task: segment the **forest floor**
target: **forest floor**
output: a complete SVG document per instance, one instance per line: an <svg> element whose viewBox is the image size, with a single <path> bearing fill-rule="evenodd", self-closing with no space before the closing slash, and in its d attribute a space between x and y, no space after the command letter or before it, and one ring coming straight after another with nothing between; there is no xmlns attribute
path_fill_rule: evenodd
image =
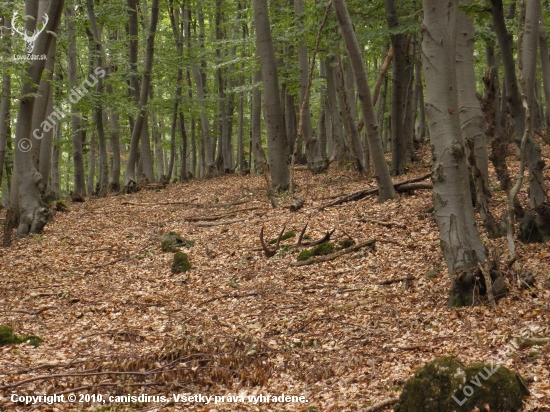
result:
<svg viewBox="0 0 550 412"><path fill-rule="evenodd" d="M437 225L426 210L432 206L430 190L420 190L379 205L375 196L316 211L317 207L337 196L376 186L373 179L333 167L325 174L313 176L308 172L296 171L297 195L305 199L304 207L296 212L270 206L263 176L233 175L170 185L161 191L149 190L69 205L69 211L57 213L42 234L16 240L10 248L0 249L0 325L10 326L18 335L38 335L43 343L36 348L28 344L0 347L0 410L72 410L323 411L365 410L368 406L399 395L404 384L417 368L439 356L457 356L463 363L488 362L500 351L508 351L506 365L530 380L525 410L550 411L550 346L510 350L508 344L526 329L539 337L550 336L550 249L547 244L517 245L522 266L536 275L533 290L522 289L514 277L506 278L510 292L493 310L488 305L448 309L449 276L440 249ZM335 228L331 239L337 242L349 237L358 242L376 238L375 250L366 248L331 261L299 267L293 266L299 250L287 246L268 259L260 248L259 231L264 226L267 241L276 237L283 227L298 234L308 222L307 233L314 241ZM193 269L178 275L171 274L173 254L161 251L161 235L172 230L196 243L186 249ZM212 396L301 395L307 402L251 403L225 398L223 402L174 402L172 394ZM10 395L70 394L74 390L78 402L28 405L10 403ZM98 403L90 402L95 394L110 395L166 395L166 402ZM410 179L430 172L429 153L407 175L394 181ZM208 226L187 219L214 215L219 221L242 220L231 224ZM506 250L505 239L489 240L480 222L483 241L489 246ZM501 213L505 207L505 193L495 190L492 205ZM297 243L295 237L282 242L283 246ZM291 199L280 198L282 207Z"/></svg>

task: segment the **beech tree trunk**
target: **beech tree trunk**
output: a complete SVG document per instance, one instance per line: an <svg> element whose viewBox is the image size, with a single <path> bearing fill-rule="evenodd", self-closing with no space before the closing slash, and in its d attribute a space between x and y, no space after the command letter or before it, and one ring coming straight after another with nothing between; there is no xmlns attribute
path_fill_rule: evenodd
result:
<svg viewBox="0 0 550 412"><path fill-rule="evenodd" d="M530 209L520 221L518 238L524 242L543 242L550 239L550 204L545 202L546 198L543 172L545 163L541 158L541 148L533 139L530 132L526 141L524 154L529 173L529 201ZM531 115L528 120L529 124L525 126L529 131L533 131L533 116L536 109L535 96L536 70L538 43L538 31L541 12L541 5L540 0L527 0L525 10L525 29L523 39L523 65L521 82L524 88L525 99Z"/></svg>
<svg viewBox="0 0 550 412"><path fill-rule="evenodd" d="M15 146L15 160L17 167L17 176L15 181L18 186L18 212L19 220L18 233L22 235L40 232L46 224L48 219L48 210L42 203L39 188L40 183L49 176L42 177L33 164L31 151L25 151L31 142L29 138L32 132L31 128L34 108L35 95L46 61L42 60L33 60L29 65L24 74L18 113ZM47 12L49 20L43 33L37 39L32 53L38 55L47 54L49 47L62 14L64 0L50 2Z"/></svg>
<svg viewBox="0 0 550 412"><path fill-rule="evenodd" d="M347 156L346 146L344 142L343 130L341 120L340 113L338 109L337 96L334 73L332 65L335 59L331 58L326 61L325 65L327 86L327 98L329 115L332 126L332 137L333 147L329 156L331 158L337 159L339 167L343 167Z"/></svg>
<svg viewBox="0 0 550 412"><path fill-rule="evenodd" d="M513 39L511 34L507 32L504 16L502 0L491 0L491 10L493 23L500 49L503 66L505 83L506 83L506 94L502 93L506 98L509 111L516 141L520 141L524 130L524 112L521 101L516 74L515 62L513 52Z"/></svg>
<svg viewBox="0 0 550 412"><path fill-rule="evenodd" d="M287 190L290 184L290 176L287 163L288 151L283 114L280 102L277 68L268 13L267 0L255 0L253 4L254 8L254 18L256 33L256 45L259 55L264 93L264 102L266 125L268 140L268 150L272 189Z"/></svg>
<svg viewBox="0 0 550 412"><path fill-rule="evenodd" d="M126 168L125 175L124 191L127 193L137 190L136 184L135 167L137 158L138 146L147 115L146 106L148 101L149 89L151 81L154 49L154 43L158 20L159 0L152 0L152 6L150 25L147 40L143 79L142 81L139 105L140 107L140 113L136 120L132 133L130 146Z"/></svg>
<svg viewBox="0 0 550 412"><path fill-rule="evenodd" d="M356 83L363 116L365 123L370 152L379 191L378 201L381 202L392 199L396 196L394 188L385 159L381 140L378 128L378 121L374 109L366 71L360 48L354 33L350 17L345 4L344 0L333 0L333 4L335 9L341 33L348 52Z"/></svg>
<svg viewBox="0 0 550 412"><path fill-rule="evenodd" d="M545 120L547 129L550 129L550 60L548 46L548 39L542 18L539 22L539 44L541 65L543 85L544 92L545 108Z"/></svg>
<svg viewBox="0 0 550 412"><path fill-rule="evenodd" d="M468 168L460 126L455 63L456 55L456 45L458 0L443 2L436 0L423 0L424 19L423 23L422 62L425 78L430 79L426 84L426 112L429 122L431 143L433 148L433 171L432 176L435 219L439 229L441 246L448 268L451 280L451 287L449 301L449 306L467 306L473 304L477 298L474 292L476 278L480 277L476 267L487 260L487 253L477 230L470 195Z"/></svg>
<svg viewBox="0 0 550 412"><path fill-rule="evenodd" d="M407 83L408 79L406 75L406 65L405 34L390 34L392 44L393 54L393 58L391 90L391 134L392 154L391 171L392 175L400 175L406 173L406 150L405 131L403 121ZM400 24L397 12L396 0L385 0L386 19L390 30L395 30Z"/></svg>
<svg viewBox="0 0 550 412"><path fill-rule="evenodd" d="M10 138L11 140L10 116L11 98L11 77L7 74L2 74L2 84L0 100L0 187L2 186L3 174L5 164L7 143ZM13 0L8 1L8 13L3 19L2 30L2 34L5 40L5 49L1 52L5 58L8 58L11 52L11 40L10 36L11 32L11 23L10 14L13 7Z"/></svg>
<svg viewBox="0 0 550 412"><path fill-rule="evenodd" d="M76 104L71 101L71 121L72 141L73 167L74 187L71 196L73 200L82 200L86 194L86 186L83 149L84 137L81 128L81 118L77 113ZM68 5L66 11L66 18L68 41L68 46L67 63L69 83L72 89L78 85L77 71L76 36L76 32L75 11L74 6Z"/></svg>

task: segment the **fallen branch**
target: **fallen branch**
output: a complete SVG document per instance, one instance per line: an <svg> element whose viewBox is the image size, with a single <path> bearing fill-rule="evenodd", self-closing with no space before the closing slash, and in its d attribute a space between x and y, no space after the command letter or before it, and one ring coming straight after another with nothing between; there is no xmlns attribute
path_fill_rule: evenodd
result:
<svg viewBox="0 0 550 412"><path fill-rule="evenodd" d="M55 309L59 309L55 306L48 306L50 307L45 307L35 311L17 310L6 310L0 311L0 312L5 313L22 313L32 315L37 315L45 311Z"/></svg>
<svg viewBox="0 0 550 412"><path fill-rule="evenodd" d="M196 199L194 199L190 201L170 201L164 202L148 203L128 202L122 202L122 205L144 206L165 205L166 205L189 204Z"/></svg>
<svg viewBox="0 0 550 412"><path fill-rule="evenodd" d="M378 285L387 285L404 281L415 280L414 276L410 275L409 276L397 278L389 280L383 281L384 282L379 282Z"/></svg>
<svg viewBox="0 0 550 412"><path fill-rule="evenodd" d="M214 301L227 298L230 299L235 298L235 299L239 298L255 296L263 294L260 292L252 292L254 293L250 293L238 295L225 294L220 296L208 299L198 304L198 306L201 306L205 304L210 303Z"/></svg>
<svg viewBox="0 0 550 412"><path fill-rule="evenodd" d="M224 225L228 225L240 222L246 221L248 219L236 219L232 220L216 222L199 222L195 225L198 227L210 227Z"/></svg>
<svg viewBox="0 0 550 412"><path fill-rule="evenodd" d="M544 345L550 343L550 337L545 337L547 338L521 338L517 339L518 345L519 343L520 348L524 348L533 346L538 345Z"/></svg>
<svg viewBox="0 0 550 412"><path fill-rule="evenodd" d="M386 400L385 400L375 404L369 407L364 410L366 412L371 412L379 410L387 406L393 405L394 404L398 402L399 398L391 398Z"/></svg>
<svg viewBox="0 0 550 412"><path fill-rule="evenodd" d="M333 201L317 207L316 211L321 211L328 207L362 199L368 196L375 195L378 193L378 188L371 188L351 193ZM412 183L419 182L426 179L431 176L431 172L417 178L410 179L403 182L397 183L394 184L394 188L398 191L412 190L415 189L405 186L406 189L399 189L404 185ZM427 186L425 187L414 187L417 189L424 189L428 188Z"/></svg>
<svg viewBox="0 0 550 412"><path fill-rule="evenodd" d="M292 262L290 266L301 266L319 263L329 261L337 258L345 254L351 253L359 250L365 247L374 246L376 239L372 239L349 247L341 250L337 252L326 255L320 256L314 256L307 260L303 261Z"/></svg>

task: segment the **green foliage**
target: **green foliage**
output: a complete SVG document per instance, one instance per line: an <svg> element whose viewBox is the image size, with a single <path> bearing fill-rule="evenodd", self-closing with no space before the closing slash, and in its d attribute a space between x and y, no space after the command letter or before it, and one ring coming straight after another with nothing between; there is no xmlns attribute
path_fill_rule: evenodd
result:
<svg viewBox="0 0 550 412"><path fill-rule="evenodd" d="M174 254L174 258L171 270L173 274L178 274L186 271L190 269L191 269L191 264L189 262L187 254L186 254L182 252L177 252Z"/></svg>
<svg viewBox="0 0 550 412"><path fill-rule="evenodd" d="M38 336L31 335L15 336L13 329L6 326L0 326L0 347L8 345L17 345L26 342L35 347L39 346L42 341Z"/></svg>
<svg viewBox="0 0 550 412"><path fill-rule="evenodd" d="M340 248L343 249L350 247L356 244L357 243L353 240L348 238L349 239L345 239L340 242Z"/></svg>

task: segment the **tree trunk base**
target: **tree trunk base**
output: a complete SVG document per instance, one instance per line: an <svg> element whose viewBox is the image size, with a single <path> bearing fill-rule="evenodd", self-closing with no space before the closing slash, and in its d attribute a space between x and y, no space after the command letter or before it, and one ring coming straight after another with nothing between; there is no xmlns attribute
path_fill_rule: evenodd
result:
<svg viewBox="0 0 550 412"><path fill-rule="evenodd" d="M526 211L523 217L519 221L518 239L523 243L542 243L550 240L550 204L544 203L534 210Z"/></svg>
<svg viewBox="0 0 550 412"><path fill-rule="evenodd" d="M450 307L454 307L473 306L482 303L488 299L491 294L488 292L486 283L481 266L479 266L468 271L464 270L456 274L452 281L448 305ZM492 295L495 303L506 295L508 291L504 280L504 276L498 267L498 261L499 253L493 252L492 258L487 261L484 265L483 270L490 274L491 281Z"/></svg>

